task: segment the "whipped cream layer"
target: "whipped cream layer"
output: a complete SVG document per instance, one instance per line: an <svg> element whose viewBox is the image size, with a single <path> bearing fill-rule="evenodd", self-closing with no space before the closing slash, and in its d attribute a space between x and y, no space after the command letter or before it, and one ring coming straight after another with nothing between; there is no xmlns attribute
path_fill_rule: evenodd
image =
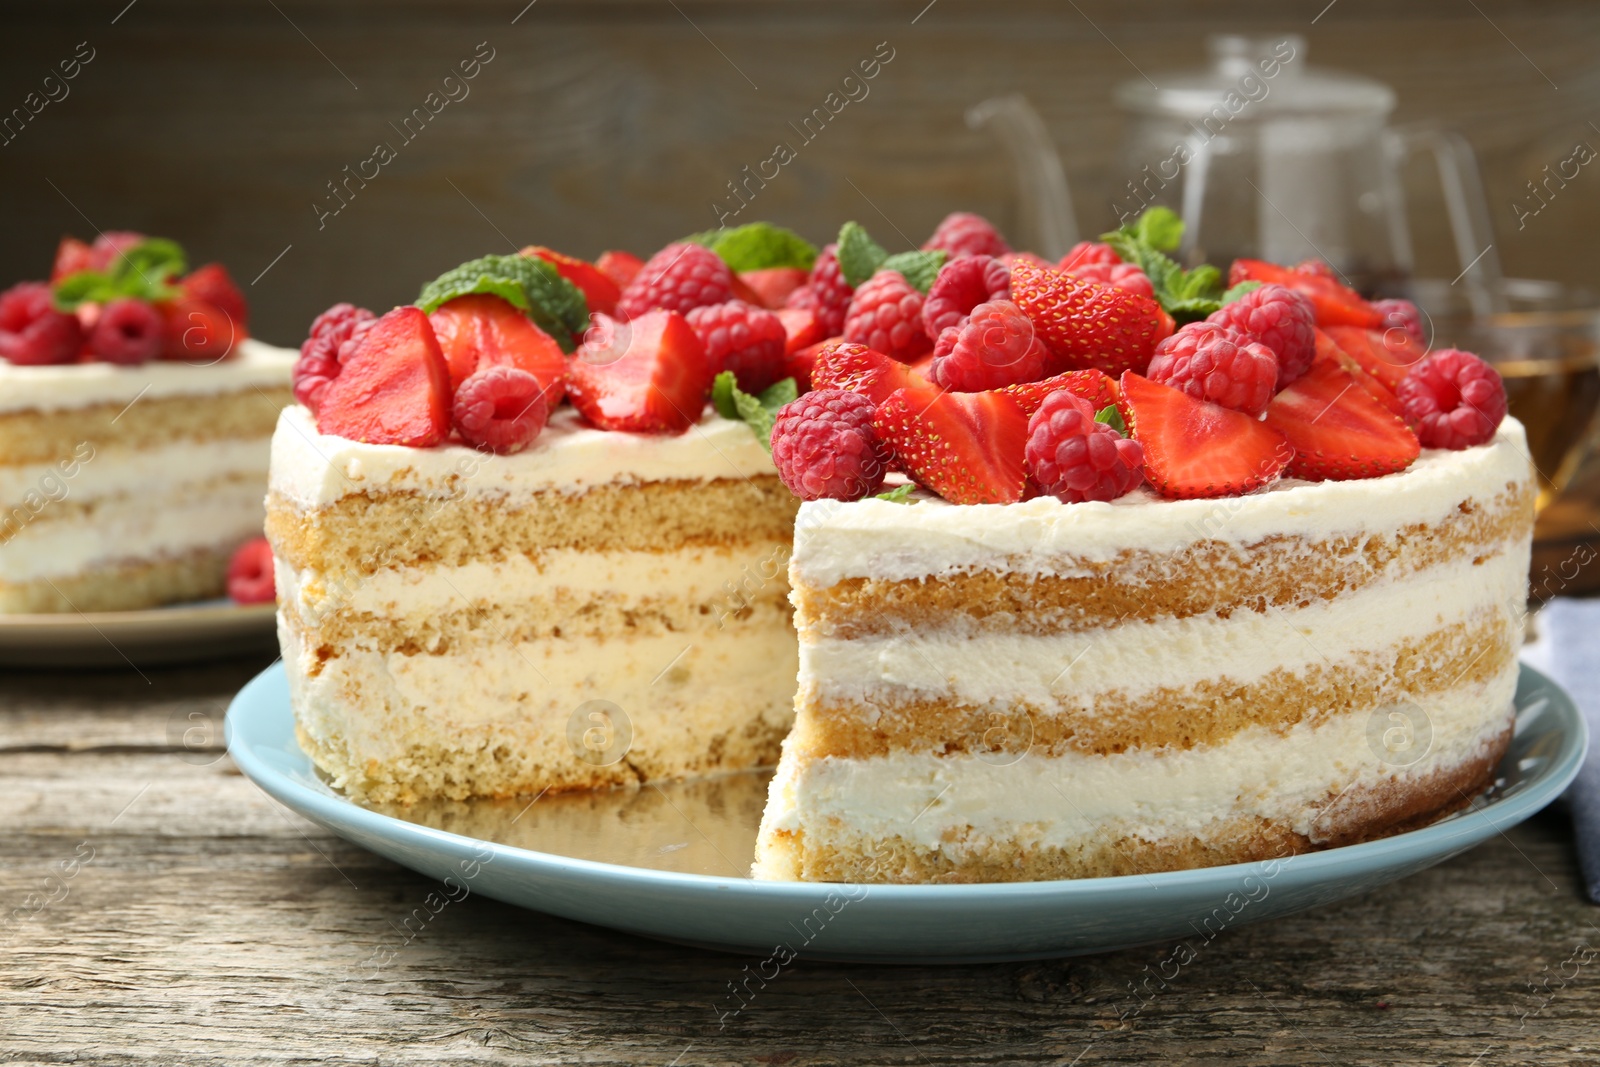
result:
<svg viewBox="0 0 1600 1067"><path fill-rule="evenodd" d="M116 447L97 448L80 446L78 452L58 462L0 466L0 511L23 505L30 493L52 501L77 503L101 497L153 497L171 492L176 486L236 476L251 476L256 486L265 485L270 442L265 437L231 438L201 443L186 440L147 449ZM37 518L47 517L52 504L46 503Z"/></svg>
<svg viewBox="0 0 1600 1067"><path fill-rule="evenodd" d="M775 474L771 458L747 425L709 412L683 435L650 435L598 430L585 424L573 408L558 408L537 440L525 451L509 456L486 454L456 443L427 449L364 443L319 433L312 413L299 405L284 410L273 438L270 489L303 510L327 506L354 494L410 492L446 499L466 494L502 498L510 504L548 490L578 495L598 486L680 480L705 481Z"/></svg>
<svg viewBox="0 0 1600 1067"><path fill-rule="evenodd" d="M274 347L251 338L238 343L236 355L212 364L198 364L161 360L128 366L99 362L41 366L20 366L0 361L0 413L31 411L62 411L108 403L129 403L137 397L158 398L213 395L253 388L281 388L288 385L297 350Z"/></svg>
<svg viewBox="0 0 1600 1067"><path fill-rule="evenodd" d="M809 501L801 506L796 525L793 582L823 588L850 578L909 580L986 569L1034 575L1070 573L1070 561L1105 562L1126 551L1172 552L1204 539L1247 546L1277 535L1314 539L1444 521L1469 495L1494 496L1529 477L1531 462L1521 424L1508 416L1491 443L1461 451L1425 450L1408 469L1382 478L1312 483L1286 479L1249 496L1204 500L1163 500L1144 488L1113 502L1063 503L1049 496L1010 505L954 505L921 492L908 504L869 498L853 502Z"/></svg>

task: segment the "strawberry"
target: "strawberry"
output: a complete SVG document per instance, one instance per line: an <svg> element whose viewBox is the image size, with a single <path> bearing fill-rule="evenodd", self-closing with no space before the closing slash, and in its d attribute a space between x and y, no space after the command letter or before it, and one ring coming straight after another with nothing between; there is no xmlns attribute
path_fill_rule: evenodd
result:
<svg viewBox="0 0 1600 1067"><path fill-rule="evenodd" d="M825 339L823 334L821 321L813 309L780 307L774 311L784 326L787 336L785 350L786 354L791 354L801 348L807 347Z"/></svg>
<svg viewBox="0 0 1600 1067"><path fill-rule="evenodd" d="M1228 280L1230 286L1251 280L1269 284L1281 285L1301 293L1311 300L1316 316L1316 325L1325 328L1337 325L1377 327L1382 325L1382 314L1354 291L1331 277L1287 268L1265 261L1241 258L1234 261L1230 269Z"/></svg>
<svg viewBox="0 0 1600 1067"><path fill-rule="evenodd" d="M1037 381L1009 385L999 390L1014 398L1026 415L1033 416L1048 395L1060 389L1065 389L1089 403L1096 412L1109 405L1115 404L1117 399L1116 382L1102 371L1093 368L1085 370L1072 371Z"/></svg>
<svg viewBox="0 0 1600 1067"><path fill-rule="evenodd" d="M656 309L622 323L601 316L567 365L567 394L587 420L601 429L635 432L681 434L701 418L714 373L701 340L681 313Z"/></svg>
<svg viewBox="0 0 1600 1067"><path fill-rule="evenodd" d="M786 353L783 377L793 377L800 392L804 393L812 388L812 373L819 354L829 348L842 342L842 337L833 337Z"/></svg>
<svg viewBox="0 0 1600 1067"><path fill-rule="evenodd" d="M219 361L235 351L237 342L242 336L237 320L209 301L190 298L181 298L172 302L164 302L153 305L163 318L165 326L161 358L205 365Z"/></svg>
<svg viewBox="0 0 1600 1067"><path fill-rule="evenodd" d="M753 293L759 306L772 310L783 308L790 293L808 281L810 271L797 268L775 267L742 272L736 275L736 296L739 283Z"/></svg>
<svg viewBox="0 0 1600 1067"><path fill-rule="evenodd" d="M1403 406L1394 391L1371 374L1357 361L1336 344L1326 331L1319 329L1315 331L1316 341L1315 363L1331 362L1350 375L1375 399L1396 415L1403 417Z"/></svg>
<svg viewBox="0 0 1600 1067"><path fill-rule="evenodd" d="M1154 299L1020 260L1012 265L1011 291L1013 301L1033 323L1038 336L1057 358L1056 372L1094 367L1113 373L1146 367L1157 343L1173 332L1174 322Z"/></svg>
<svg viewBox="0 0 1600 1067"><path fill-rule="evenodd" d="M1013 398L997 391L962 393L939 392L926 388L901 388L880 402L872 424L880 440L889 446L900 465L920 483L955 504L1010 503L1022 499L1026 482L1024 465L1029 420Z"/></svg>
<svg viewBox="0 0 1600 1067"><path fill-rule="evenodd" d="M911 367L865 345L841 341L824 347L819 352L811 370L811 388L816 389L841 389L866 395L875 403L883 403L889 395L899 390L932 391L934 387L914 372Z"/></svg>
<svg viewBox="0 0 1600 1067"><path fill-rule="evenodd" d="M1329 326L1325 332L1336 346L1391 391L1396 391L1411 366L1427 355L1427 349L1403 330L1366 329L1350 326Z"/></svg>
<svg viewBox="0 0 1600 1067"><path fill-rule="evenodd" d="M608 250L600 255L594 264L598 270L612 280L620 290L632 282L644 265L643 260L627 251Z"/></svg>
<svg viewBox="0 0 1600 1067"><path fill-rule="evenodd" d="M427 315L415 306L399 306L376 320L342 363L339 375L326 386L316 415L319 432L362 442L426 448L447 440L451 427L451 387L448 367Z"/></svg>
<svg viewBox="0 0 1600 1067"><path fill-rule="evenodd" d="M186 298L204 301L214 306L231 319L237 338L248 337L249 311L245 299L226 269L219 263L210 263L195 269L176 283Z"/></svg>
<svg viewBox="0 0 1600 1067"><path fill-rule="evenodd" d="M1164 497L1179 499L1238 496L1275 481L1294 454L1282 434L1249 415L1213 404L1128 371L1121 376L1118 407L1132 437L1144 447L1145 475L1153 487Z"/></svg>
<svg viewBox="0 0 1600 1067"><path fill-rule="evenodd" d="M1405 469L1419 454L1420 446L1417 437L1399 418L1358 384L1355 378L1330 361L1315 362L1309 372L1273 397L1264 422L1286 438L1296 453L1287 470L1290 476L1310 480L1344 480L1377 477Z"/></svg>
<svg viewBox="0 0 1600 1067"><path fill-rule="evenodd" d="M521 255L538 258L552 265L560 276L575 285L584 295L591 313L613 314L620 294L621 285L595 265L541 246L528 246L521 250Z"/></svg>
<svg viewBox="0 0 1600 1067"><path fill-rule="evenodd" d="M546 402L552 409L563 397L566 360L558 344L517 308L499 297L487 294L474 294L451 299L429 315L430 322L448 366L452 391L479 369L497 365L514 367L531 373L541 384Z"/></svg>
<svg viewBox="0 0 1600 1067"><path fill-rule="evenodd" d="M93 269L93 254L89 244L73 237L63 237L58 246L50 279L54 283L71 274L86 270Z"/></svg>

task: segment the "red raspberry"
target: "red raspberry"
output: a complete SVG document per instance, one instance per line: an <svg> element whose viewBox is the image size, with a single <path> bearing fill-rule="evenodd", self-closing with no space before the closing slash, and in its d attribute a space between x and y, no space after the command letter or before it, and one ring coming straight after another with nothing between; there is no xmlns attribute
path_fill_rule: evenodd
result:
<svg viewBox="0 0 1600 1067"><path fill-rule="evenodd" d="M275 598L274 563L271 547L265 537L257 537L240 546L231 559L226 572L226 586L229 597L238 604L271 603Z"/></svg>
<svg viewBox="0 0 1600 1067"><path fill-rule="evenodd" d="M1311 258L1298 263L1292 268L1296 273L1327 278L1336 281L1340 280L1334 269L1326 262L1317 258Z"/></svg>
<svg viewBox="0 0 1600 1067"><path fill-rule="evenodd" d="M1397 328L1402 330L1420 345L1426 347L1427 343L1422 318L1422 313L1415 303L1402 299L1387 299L1372 302L1372 307L1382 315L1386 330Z"/></svg>
<svg viewBox="0 0 1600 1067"><path fill-rule="evenodd" d="M133 231L107 231L99 234L92 246L89 267L99 271L109 271L118 260L128 251L145 242L147 238L144 234Z"/></svg>
<svg viewBox="0 0 1600 1067"><path fill-rule="evenodd" d="M876 407L866 395L837 389L823 389L807 393L778 410L771 437L772 456L783 483L802 500L825 499L854 500L876 492L881 488L888 462L888 453L871 426Z"/></svg>
<svg viewBox="0 0 1600 1067"><path fill-rule="evenodd" d="M1074 276L1097 282L1154 299L1153 285L1147 275L1137 265L1120 263L1112 264L1093 263L1076 266L1064 272Z"/></svg>
<svg viewBox="0 0 1600 1067"><path fill-rule="evenodd" d="M659 308L684 313L694 308L728 301L733 298L731 271L717 254L702 246L688 243L675 243L667 246L650 258L620 295L616 309L616 317L625 320Z"/></svg>
<svg viewBox="0 0 1600 1067"><path fill-rule="evenodd" d="M1315 312L1312 303L1303 295L1283 286L1270 284L1259 287L1210 315L1207 321L1230 328L1267 347L1278 357L1277 388L1281 389L1301 377L1310 367L1316 352Z"/></svg>
<svg viewBox="0 0 1600 1067"><path fill-rule="evenodd" d="M1010 268L1000 260L986 255L975 255L953 260L944 266L931 286L922 310L922 322L928 337L938 338L944 329L962 323L976 306L985 302L1010 299Z"/></svg>
<svg viewBox="0 0 1600 1067"><path fill-rule="evenodd" d="M948 328L941 334L939 348L945 347L945 338L953 332L948 352L936 353L928 373L933 382L943 388L957 392L976 392L1039 379L1046 376L1050 355L1043 343L1036 335L1031 321L1011 301L996 301L977 305L964 325Z"/></svg>
<svg viewBox="0 0 1600 1067"><path fill-rule="evenodd" d="M302 345L292 372L293 391L296 400L316 413L323 392L331 381L338 376L343 356L354 348L354 343L376 317L370 310L339 302L326 310L313 321L308 338Z"/></svg>
<svg viewBox="0 0 1600 1067"><path fill-rule="evenodd" d="M1396 390L1407 420L1416 430L1419 441L1425 447L1458 450L1486 442L1492 438L1507 412L1507 399L1502 378L1492 367L1473 354L1458 349L1444 349L1433 353L1412 367Z"/></svg>
<svg viewBox="0 0 1600 1067"><path fill-rule="evenodd" d="M843 327L843 337L850 342L863 344L902 362L912 362L930 350L932 342L922 327L923 295L897 271L885 270L877 273L857 289L850 303Z"/></svg>
<svg viewBox="0 0 1600 1067"><path fill-rule="evenodd" d="M1042 490L1064 502L1109 501L1121 497L1143 481L1143 449L1141 443L1125 437L1110 425L1095 422L1091 405L1063 388L1048 395L1029 421L1025 454L1027 470Z"/></svg>
<svg viewBox="0 0 1600 1067"><path fill-rule="evenodd" d="M534 375L519 368L503 365L491 365L468 376L457 389L453 400L452 415L454 427L468 445L507 455L519 452L535 439L546 425L549 409L544 388Z"/></svg>
<svg viewBox="0 0 1600 1067"><path fill-rule="evenodd" d="M787 333L782 320L772 312L737 300L724 303L696 308L688 312L686 319L705 346L706 355L714 374L725 370L734 372L740 390L758 394L783 376Z"/></svg>
<svg viewBox="0 0 1600 1067"><path fill-rule="evenodd" d="M101 311L88 340L90 350L104 361L121 364L141 364L159 355L165 343L165 325L161 313L151 304L135 298L123 297L109 301Z"/></svg>
<svg viewBox="0 0 1600 1067"><path fill-rule="evenodd" d="M1057 266L1059 270L1071 272L1085 266L1098 265L1114 266L1123 262L1111 246L1102 242L1080 241L1063 257Z"/></svg>
<svg viewBox="0 0 1600 1067"><path fill-rule="evenodd" d="M997 257L1010 253L1011 249L995 227L980 215L966 212L953 212L945 217L922 247L926 251L943 249L953 259L976 255Z"/></svg>
<svg viewBox="0 0 1600 1067"><path fill-rule="evenodd" d="M792 292L785 305L815 311L823 337L835 337L841 333L854 288L844 278L838 263L835 244L828 244L819 253L807 282Z"/></svg>
<svg viewBox="0 0 1600 1067"><path fill-rule="evenodd" d="M83 344L83 329L76 315L58 311L53 307L51 286L38 282L24 282L0 294L0 356L16 365L41 365L71 362L78 356Z"/></svg>
<svg viewBox="0 0 1600 1067"><path fill-rule="evenodd" d="M1256 416L1264 413L1274 394L1279 372L1278 359L1271 349L1223 325L1208 321L1189 324L1157 345L1146 374L1149 379L1178 389L1193 397Z"/></svg>

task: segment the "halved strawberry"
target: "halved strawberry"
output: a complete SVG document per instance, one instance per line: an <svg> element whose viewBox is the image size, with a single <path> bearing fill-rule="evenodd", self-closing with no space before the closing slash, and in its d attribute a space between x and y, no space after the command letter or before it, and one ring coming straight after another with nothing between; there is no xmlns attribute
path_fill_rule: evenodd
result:
<svg viewBox="0 0 1600 1067"><path fill-rule="evenodd" d="M892 393L878 405L872 424L881 441L886 443L903 469L918 482L956 504L1009 503L1022 499L1026 481L1024 462L1029 420L1013 398L997 391L966 393L939 392L928 388L900 389Z"/></svg>
<svg viewBox="0 0 1600 1067"><path fill-rule="evenodd" d="M1316 362L1330 363L1350 374L1370 395L1397 416L1404 416L1403 406L1394 391L1367 371L1352 357L1336 344L1326 331L1316 329Z"/></svg>
<svg viewBox="0 0 1600 1067"><path fill-rule="evenodd" d="M600 255L595 264L596 268L610 279L620 290L632 282L643 266L643 261L636 256L626 251L608 250Z"/></svg>
<svg viewBox="0 0 1600 1067"><path fill-rule="evenodd" d="M1337 325L1376 327L1382 324L1381 314L1356 292L1331 277L1303 272L1261 260L1241 258L1235 260L1230 268L1228 281L1230 286L1251 280L1269 284L1279 284L1302 293L1310 300L1314 308L1316 325L1325 328Z"/></svg>
<svg viewBox="0 0 1600 1067"><path fill-rule="evenodd" d="M61 238L55 257L50 281L54 283L71 274L86 270L93 269L94 256L88 243L71 236Z"/></svg>
<svg viewBox="0 0 1600 1067"><path fill-rule="evenodd" d="M820 353L832 346L842 342L842 338L835 337L788 352L785 356L783 377L794 377L799 391L803 393L813 388L812 375L816 361Z"/></svg>
<svg viewBox="0 0 1600 1067"><path fill-rule="evenodd" d="M244 297L224 266L218 263L210 263L195 269L176 283L186 298L201 300L213 305L232 320L237 336L241 338L248 336L249 310Z"/></svg>
<svg viewBox="0 0 1600 1067"><path fill-rule="evenodd" d="M774 311L784 326L787 337L785 349L786 354L791 353L824 340L822 323L814 310L803 308L794 308L780 307Z"/></svg>
<svg viewBox="0 0 1600 1067"><path fill-rule="evenodd" d="M522 255L541 259L551 264L560 276L575 285L585 296L589 311L610 315L614 313L621 285L595 265L542 246L531 245L520 250Z"/></svg>
<svg viewBox="0 0 1600 1067"><path fill-rule="evenodd" d="M1329 326L1325 331L1334 344L1391 391L1396 391L1412 365L1427 356L1427 350L1402 329L1366 329L1349 326Z"/></svg>
<svg viewBox="0 0 1600 1067"><path fill-rule="evenodd" d="M153 304L164 320L164 338L161 358L201 365L215 363L233 354L241 337L241 329L236 320L209 301L190 298L181 298L175 301Z"/></svg>
<svg viewBox="0 0 1600 1067"><path fill-rule="evenodd" d="M401 306L377 318L342 365L339 374L324 391L316 416L320 432L362 442L426 448L445 442L450 432L452 395L449 370L426 314L414 306Z"/></svg>
<svg viewBox="0 0 1600 1067"><path fill-rule="evenodd" d="M799 268L775 267L742 272L736 275L736 279L756 296L760 305L774 311L783 308L790 293L807 282L810 272Z"/></svg>
<svg viewBox="0 0 1600 1067"><path fill-rule="evenodd" d="M1321 361L1275 396L1267 409L1265 423L1286 437L1296 454L1287 469L1290 476L1312 480L1342 480L1378 477L1406 468L1418 457L1420 446L1417 438L1398 416L1388 410L1349 374L1332 362Z"/></svg>
<svg viewBox="0 0 1600 1067"><path fill-rule="evenodd" d="M715 373L697 334L680 313L657 309L622 323L601 316L567 364L567 392L574 405L592 423L601 429L648 433L681 434L701 418Z"/></svg>
<svg viewBox="0 0 1600 1067"><path fill-rule="evenodd" d="M1147 365L1157 343L1174 332L1174 321L1154 299L1018 259L1012 264L1011 298L1033 324L1038 336L1057 358L1056 372L1095 367L1113 374L1126 370L1141 370Z"/></svg>
<svg viewBox="0 0 1600 1067"><path fill-rule="evenodd" d="M478 369L502 364L527 371L540 382L547 403L552 409L563 399L566 359L556 341L532 322L524 313L500 297L487 294L476 294L455 298L438 307L429 317L449 369L452 390Z"/></svg>
<svg viewBox="0 0 1600 1067"><path fill-rule="evenodd" d="M1283 434L1248 415L1194 398L1181 391L1128 371L1121 376L1118 406L1131 436L1144 446L1146 478L1163 497L1179 499L1237 496L1274 482L1294 455Z"/></svg>
<svg viewBox="0 0 1600 1067"><path fill-rule="evenodd" d="M841 389L865 395L875 403L881 404L895 391L905 389L930 392L936 389L909 366L865 345L841 341L824 346L819 352L811 369L811 389Z"/></svg>
<svg viewBox="0 0 1600 1067"><path fill-rule="evenodd" d="M1038 381L1015 384L1003 387L1000 391L1012 396L1027 415L1032 416L1043 403L1045 397L1059 389L1065 389L1088 402L1095 411L1116 403L1117 395L1116 381L1099 369L1092 369L1068 372Z"/></svg>

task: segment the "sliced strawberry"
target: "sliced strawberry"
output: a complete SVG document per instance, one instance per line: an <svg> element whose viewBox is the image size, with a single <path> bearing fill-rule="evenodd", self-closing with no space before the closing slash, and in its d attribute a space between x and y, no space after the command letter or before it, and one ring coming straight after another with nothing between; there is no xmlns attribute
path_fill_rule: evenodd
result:
<svg viewBox="0 0 1600 1067"><path fill-rule="evenodd" d="M794 378L800 392L806 392L813 388L812 379L813 370L819 354L830 347L842 342L842 338L835 337L786 353L784 376Z"/></svg>
<svg viewBox="0 0 1600 1067"><path fill-rule="evenodd" d="M563 398L566 359L557 343L514 306L499 297L487 294L472 294L446 302L429 316L436 337L448 365L452 390L477 370L494 365L512 366L529 372L541 383L547 404L552 408Z"/></svg>
<svg viewBox="0 0 1600 1067"><path fill-rule="evenodd" d="M1068 372L1038 381L1021 383L1003 387L1000 391L1012 396L1027 415L1034 414L1049 394L1063 388L1088 402L1095 411L1116 403L1117 397L1116 381L1100 370L1092 369Z"/></svg>
<svg viewBox="0 0 1600 1067"><path fill-rule="evenodd" d="M1013 398L997 391L966 393L939 392L926 388L897 389L879 404L873 422L874 431L888 445L902 468L923 485L956 504L1009 503L1022 499L1026 481L1024 459L1029 420Z"/></svg>
<svg viewBox="0 0 1600 1067"><path fill-rule="evenodd" d="M790 293L808 281L810 271L797 268L775 267L743 272L736 275L737 281L754 294L760 306L773 310L783 308Z"/></svg>
<svg viewBox="0 0 1600 1067"><path fill-rule="evenodd" d="M601 429L648 433L681 434L701 418L712 383L713 370L698 335L680 313L656 309L622 324L601 316L567 365L567 394L584 417Z"/></svg>
<svg viewBox="0 0 1600 1067"><path fill-rule="evenodd" d="M932 381L931 371L934 360L934 352L929 352L928 354L908 364L909 369L917 376L931 383Z"/></svg>
<svg viewBox="0 0 1600 1067"><path fill-rule="evenodd" d="M237 335L241 338L248 336L249 310L244 297L224 266L218 263L210 263L197 268L176 283L186 298L201 300L213 305L232 320Z"/></svg>
<svg viewBox="0 0 1600 1067"><path fill-rule="evenodd" d="M801 348L813 345L825 339L823 333L822 322L813 309L780 307L774 311L784 326L787 336L785 352L791 354Z"/></svg>
<svg viewBox="0 0 1600 1067"><path fill-rule="evenodd" d="M520 251L522 255L538 258L552 265L559 275L582 291L586 299L589 311L610 315L614 313L621 287L617 282L594 264L541 246L527 246Z"/></svg>
<svg viewBox="0 0 1600 1067"><path fill-rule="evenodd" d="M165 328L161 358L204 365L222 360L234 352L241 337L238 322L220 308L205 300L181 297L178 301L160 303L153 305L163 317Z"/></svg>
<svg viewBox="0 0 1600 1067"><path fill-rule="evenodd" d="M1013 262L1011 280L1012 299L1034 325L1037 334L1058 360L1056 371L1096 368L1115 374L1125 370L1142 370L1148 363L1157 343L1173 332L1174 322L1154 299L1021 260Z"/></svg>
<svg viewBox="0 0 1600 1067"><path fill-rule="evenodd" d="M1146 478L1162 496L1179 499L1241 495L1273 482L1294 455L1282 434L1249 415L1194 398L1181 391L1127 371L1121 376L1118 406L1131 436L1144 446Z"/></svg>
<svg viewBox="0 0 1600 1067"><path fill-rule="evenodd" d="M1366 329L1349 326L1329 326L1325 332L1336 346L1391 391L1396 391L1412 365L1427 356L1427 350L1402 329Z"/></svg>
<svg viewBox="0 0 1600 1067"><path fill-rule="evenodd" d="M63 237L60 242L56 253L50 281L54 283L71 274L86 270L93 269L94 257L90 245L74 237Z"/></svg>
<svg viewBox="0 0 1600 1067"><path fill-rule="evenodd" d="M1406 468L1418 457L1420 446L1417 438L1402 420L1364 389L1353 376L1330 361L1314 362L1310 371L1277 394L1268 407L1265 423L1282 434L1296 452L1287 469L1290 476L1311 480L1342 480L1378 477Z"/></svg>
<svg viewBox="0 0 1600 1067"><path fill-rule="evenodd" d="M738 274L730 272L729 280L732 298L757 307L765 307L758 292L746 283Z"/></svg>
<svg viewBox="0 0 1600 1067"><path fill-rule="evenodd" d="M1396 415L1403 417L1403 406L1395 392L1372 375L1358 362L1335 343L1330 335L1319 328L1316 332L1316 351L1315 362L1333 364L1348 373L1375 399Z"/></svg>
<svg viewBox="0 0 1600 1067"><path fill-rule="evenodd" d="M426 448L443 443L450 434L452 394L448 367L426 314L414 306L399 306L376 320L341 366L340 373L324 391L316 416L320 432L362 442Z"/></svg>
<svg viewBox="0 0 1600 1067"><path fill-rule="evenodd" d="M932 392L934 387L907 365L865 345L840 341L823 347L816 357L811 372L811 388L816 389L841 389L866 395L875 403L883 403L891 393L904 389Z"/></svg>
<svg viewBox="0 0 1600 1067"><path fill-rule="evenodd" d="M644 265L643 261L636 256L626 251L609 250L601 254L595 264L596 268L610 279L620 290L632 282Z"/></svg>
<svg viewBox="0 0 1600 1067"><path fill-rule="evenodd" d="M1229 286L1236 285L1244 281L1257 281L1267 284L1279 284L1302 293L1312 302L1317 326L1325 328L1340 325L1375 327L1382 325L1382 315L1356 292L1328 276L1303 272L1264 261L1243 258L1234 260L1229 273Z"/></svg>

